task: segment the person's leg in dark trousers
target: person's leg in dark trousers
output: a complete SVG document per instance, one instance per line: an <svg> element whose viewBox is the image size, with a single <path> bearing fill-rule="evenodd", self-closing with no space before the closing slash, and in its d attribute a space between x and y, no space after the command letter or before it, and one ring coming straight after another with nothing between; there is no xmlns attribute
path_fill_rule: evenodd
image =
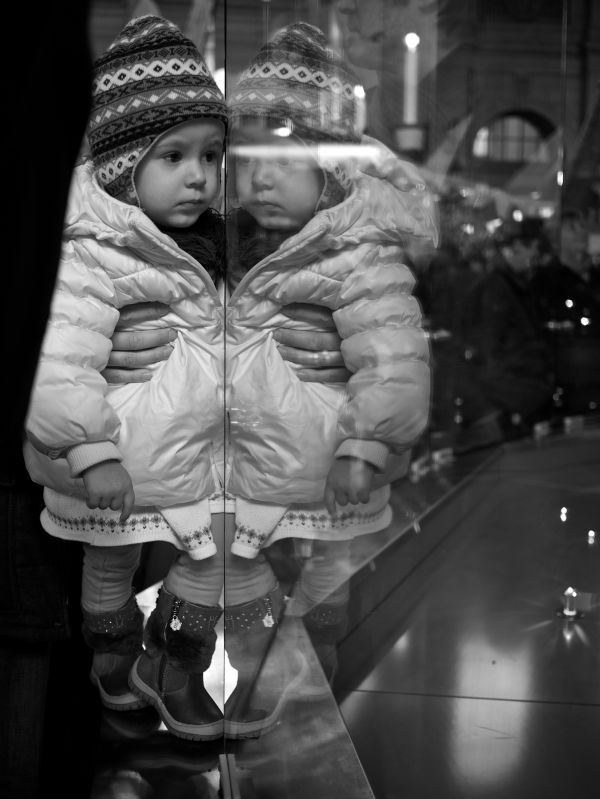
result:
<svg viewBox="0 0 600 799"><path fill-rule="evenodd" d="M59 541L51 541L39 524L40 487L31 485L22 463L22 430L57 271L66 203L72 170L80 148L89 106L91 63L87 31L89 4L86 0L68 0L58 6L48 3L13 3L3 10L4 29L14 34L26 31L28 56L21 61L18 78L5 82L4 103L10 110L3 127L8 150L24 156L6 159L4 178L11 187L11 200L4 212L6 228L4 258L7 265L3 281L3 302L0 314L2 361L10 396L3 409L0 454L0 672L0 796L29 799L53 793L53 786L43 779L45 705L54 654L70 634L66 624L66 594ZM83 784L75 791L59 790L61 797L87 795ZM68 767L79 769L79 763L62 763L63 778ZM63 730L59 726L51 738L56 745Z"/></svg>
<svg viewBox="0 0 600 799"><path fill-rule="evenodd" d="M66 587L68 620L70 633L67 639L54 644L51 653L44 722L44 735L42 757L42 786L53 786L56 792L63 791L63 796L87 796L88 787L93 779L100 742L100 732L103 709L96 689L89 677L93 654L84 640L80 599L82 548L79 542L56 542L62 544L61 560L64 570L63 583Z"/></svg>
<svg viewBox="0 0 600 799"><path fill-rule="evenodd" d="M0 707L2 718L0 725L0 743L3 764L0 768L0 793L4 796L36 797L40 786L39 761L35 753L41 753L43 741L43 699L46 695L51 646L49 642L10 641L4 639L0 644L0 679L2 683L2 700Z"/></svg>
<svg viewBox="0 0 600 799"><path fill-rule="evenodd" d="M53 788L65 797L85 795L86 786L90 784L100 720L100 705L88 676L91 658L80 632L79 598L81 574L81 546L52 539L40 528L39 515L42 505L40 487L24 481L21 488L0 489L0 522L2 529L11 531L10 547L5 547L3 565L5 580L0 591L0 613L4 622L0 645L0 796L34 799Z"/></svg>

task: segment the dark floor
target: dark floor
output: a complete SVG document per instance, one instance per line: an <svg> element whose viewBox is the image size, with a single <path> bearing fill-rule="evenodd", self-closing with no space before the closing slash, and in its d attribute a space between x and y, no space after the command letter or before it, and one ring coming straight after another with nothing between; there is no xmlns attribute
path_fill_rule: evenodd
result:
<svg viewBox="0 0 600 799"><path fill-rule="evenodd" d="M600 540L600 435L590 430L496 449L471 480L450 490L445 500L422 519L419 532L389 554L400 576L396 586L380 599L370 614L344 644L347 686L342 675L338 681L342 715L377 799L519 799L591 799L600 795ZM565 618L561 613L565 589L576 588L578 616ZM368 658L356 658L354 672L348 665L353 653L371 650Z"/></svg>

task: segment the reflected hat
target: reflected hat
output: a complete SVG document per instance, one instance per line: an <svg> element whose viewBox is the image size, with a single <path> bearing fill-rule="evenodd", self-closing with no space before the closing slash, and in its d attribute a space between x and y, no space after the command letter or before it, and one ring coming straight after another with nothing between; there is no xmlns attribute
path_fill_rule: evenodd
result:
<svg viewBox="0 0 600 799"><path fill-rule="evenodd" d="M355 87L360 81L337 53L328 47L326 37L321 30L307 23L300 22L285 27L263 46L251 63L244 71L232 92L229 104L231 120L246 116L259 116L290 127L291 132L303 139L314 141L357 142L359 137L356 131L356 106Z"/></svg>
<svg viewBox="0 0 600 799"><path fill-rule="evenodd" d="M98 180L108 193L125 202L137 204L133 175L134 167L158 136L180 123L204 117L220 119L226 124L227 112L224 98L197 47L169 20L153 15L147 15L130 20L103 55L94 63L91 108L87 132L89 146Z"/></svg>
<svg viewBox="0 0 600 799"><path fill-rule="evenodd" d="M351 69L335 51L328 47L326 36L320 29L305 22L298 22L283 28L261 49L241 75L231 94L228 104L230 123L232 127L243 118L261 119L268 125L286 128L305 143L358 143L361 135L357 132L357 103L355 88L360 82ZM322 166L326 185L319 207L332 206L343 199L347 182L343 165Z"/></svg>

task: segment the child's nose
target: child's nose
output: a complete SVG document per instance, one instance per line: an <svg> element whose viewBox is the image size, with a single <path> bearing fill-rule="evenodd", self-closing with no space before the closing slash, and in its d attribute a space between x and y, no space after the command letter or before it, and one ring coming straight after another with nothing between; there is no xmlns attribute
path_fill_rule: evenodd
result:
<svg viewBox="0 0 600 799"><path fill-rule="evenodd" d="M204 169L202 164L198 162L193 162L190 166L188 173L188 185L203 185L206 181L206 173Z"/></svg>
<svg viewBox="0 0 600 799"><path fill-rule="evenodd" d="M266 160L256 160L252 174L252 178L253 184L257 187L264 187L272 185L272 166L270 162Z"/></svg>

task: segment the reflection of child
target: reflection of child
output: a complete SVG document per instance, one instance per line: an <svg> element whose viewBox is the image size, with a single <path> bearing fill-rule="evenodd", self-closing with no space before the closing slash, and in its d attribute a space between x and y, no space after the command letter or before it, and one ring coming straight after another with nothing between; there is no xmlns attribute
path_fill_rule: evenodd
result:
<svg viewBox="0 0 600 799"><path fill-rule="evenodd" d="M414 277L402 261L406 245L415 238L437 240L434 201L417 173L376 140L356 137L354 88L358 82L337 55L327 48L323 33L304 22L282 29L258 54L233 89L229 103L235 210L228 215L228 271L232 292L229 302L228 378L232 437L230 492L236 495L236 534L232 551L251 558L264 546L284 536L319 540L319 571L303 580L292 604L300 615L327 597L332 614L321 608L321 618L336 626L345 595L330 592L347 577L349 540L357 535L383 529L390 523L389 482L405 472L410 449L426 426L429 404L429 352L417 301L412 295ZM347 386L300 383L291 365L281 361L271 335L282 322L281 305L297 300L332 308L346 364L352 375Z"/></svg>
<svg viewBox="0 0 600 799"><path fill-rule="evenodd" d="M153 700L163 711L168 727L183 737L213 738L223 734L222 714L204 688L202 674L210 662L220 608L198 606L192 564L215 553L208 496L215 490L213 439L222 430L220 310L222 306L215 284L222 270L223 218L211 207L218 198L227 115L224 100L196 47L170 21L147 15L129 22L95 66L88 134L91 157L75 170L66 221L61 266L27 421L27 434L37 449L25 448L31 477L46 486L42 525L51 535L85 542L82 600L85 639L94 650L92 676L106 707L124 711ZM99 372L105 367L120 307L154 299L172 308L164 323L179 331L171 359L156 366L151 381L109 389ZM131 588L144 540L169 540L183 552L159 600L163 621L155 619L148 632L147 651L165 655L152 659L144 652L138 671L150 686L142 699L130 692L127 674L142 649L142 617Z"/></svg>

